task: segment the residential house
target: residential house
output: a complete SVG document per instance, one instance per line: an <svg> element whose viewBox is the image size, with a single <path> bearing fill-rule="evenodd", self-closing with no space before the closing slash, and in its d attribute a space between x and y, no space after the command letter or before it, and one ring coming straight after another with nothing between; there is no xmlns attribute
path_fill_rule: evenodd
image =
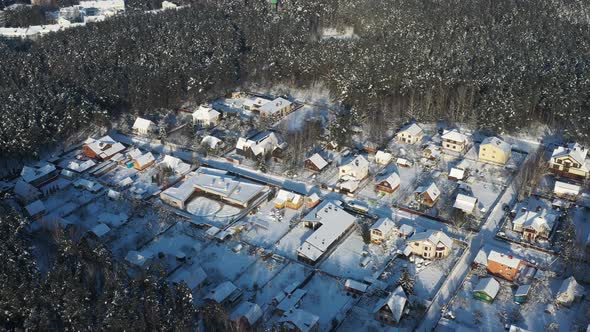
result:
<svg viewBox="0 0 590 332"><path fill-rule="evenodd" d="M528 297L529 292L531 288L531 285L520 285L516 291L514 295L514 299L516 303L522 304L525 303Z"/></svg>
<svg viewBox="0 0 590 332"><path fill-rule="evenodd" d="M303 197L301 195L281 189L280 189L275 198L274 203L274 207L278 209L289 208L294 210L298 210L303 205L304 201Z"/></svg>
<svg viewBox="0 0 590 332"><path fill-rule="evenodd" d="M40 198L42 194L40 190L34 186L28 183L22 179L19 179L14 187L14 193L17 199L21 202L25 204L36 200Z"/></svg>
<svg viewBox="0 0 590 332"><path fill-rule="evenodd" d="M83 154L89 158L103 160L109 160L113 156L118 153L122 152L126 148L122 144L116 141L107 135L98 139L89 138L85 142L83 146Z"/></svg>
<svg viewBox="0 0 590 332"><path fill-rule="evenodd" d="M347 163L340 166L339 169L339 178L344 180L351 179L355 180L360 181L367 177L369 172L369 163L364 157L359 155L352 160Z"/></svg>
<svg viewBox="0 0 590 332"><path fill-rule="evenodd" d="M161 6L163 10L171 9L175 9L179 8L178 5L172 2L166 0L162 2Z"/></svg>
<svg viewBox="0 0 590 332"><path fill-rule="evenodd" d="M305 201L306 208L311 209L318 205L321 201L321 198L315 193L313 193L313 194L307 197Z"/></svg>
<svg viewBox="0 0 590 332"><path fill-rule="evenodd" d="M449 173L448 178L449 180L456 181L461 181L465 179L465 170L462 168L452 168Z"/></svg>
<svg viewBox="0 0 590 332"><path fill-rule="evenodd" d="M382 242L387 240L395 233L396 229L394 222L388 218L381 218L376 222L374 223L370 229L371 242L377 244L381 244Z"/></svg>
<svg viewBox="0 0 590 332"><path fill-rule="evenodd" d="M157 127L155 123L150 120L139 117L137 117L132 128L132 129L136 134L143 135L148 135L156 132L157 131Z"/></svg>
<svg viewBox="0 0 590 332"><path fill-rule="evenodd" d="M259 112L262 117L281 116L285 116L293 110L293 103L281 97L275 99L266 103L259 108Z"/></svg>
<svg viewBox="0 0 590 332"><path fill-rule="evenodd" d="M375 187L375 190L379 192L386 193L392 193L396 191L400 186L401 181L399 176L397 172L393 172L385 178L381 180L378 181Z"/></svg>
<svg viewBox="0 0 590 332"><path fill-rule="evenodd" d="M478 200L477 198L468 196L463 194L458 194L456 198L456 200L453 206L453 207L458 209L466 213L467 214L472 214L476 211Z"/></svg>
<svg viewBox="0 0 590 332"><path fill-rule="evenodd" d="M155 159L152 153L148 152L140 156L134 160L133 165L135 169L139 170L143 170L152 165L155 163Z"/></svg>
<svg viewBox="0 0 590 332"><path fill-rule="evenodd" d="M74 187L78 188L82 188L88 191L95 193L101 190L103 187L101 184L81 178L79 178L73 183Z"/></svg>
<svg viewBox="0 0 590 332"><path fill-rule="evenodd" d="M579 284L573 276L571 276L563 281L557 294L556 302L561 305L569 307L576 301L581 299L585 294L585 290L583 286Z"/></svg>
<svg viewBox="0 0 590 332"><path fill-rule="evenodd" d="M405 167L407 168L412 167L413 163L409 160L405 158L397 158L396 163L397 165L401 167Z"/></svg>
<svg viewBox="0 0 590 332"><path fill-rule="evenodd" d="M389 296L377 302L376 306L374 308L373 313L376 319L387 324L394 325L399 323L406 309L406 306L408 302L408 299L401 286L398 286L394 292L389 293Z"/></svg>
<svg viewBox="0 0 590 332"><path fill-rule="evenodd" d="M422 157L423 157L429 160L439 160L442 153L442 150L440 146L433 144L428 144L422 151Z"/></svg>
<svg viewBox="0 0 590 332"><path fill-rule="evenodd" d="M379 150L379 151L376 152L375 157L375 162L380 165L388 165L391 161L393 159L393 155L390 153Z"/></svg>
<svg viewBox="0 0 590 332"><path fill-rule="evenodd" d="M304 161L304 164L306 168L316 172L320 172L321 171L328 165L328 163L322 156L317 153L316 153Z"/></svg>
<svg viewBox="0 0 590 332"><path fill-rule="evenodd" d="M205 301L223 305L226 306L232 305L238 301L242 295L242 291L230 281L224 281L217 286L208 293L205 297Z"/></svg>
<svg viewBox="0 0 590 332"><path fill-rule="evenodd" d="M254 328L263 316L263 312L258 304L246 301L242 301L237 307L231 314L229 318L233 322L237 325L237 331L248 331Z"/></svg>
<svg viewBox="0 0 590 332"><path fill-rule="evenodd" d="M503 165L507 163L511 156L511 145L500 139L496 137L487 137L481 142L479 149L479 160L482 161Z"/></svg>
<svg viewBox="0 0 590 332"><path fill-rule="evenodd" d="M27 214L31 219L36 220L40 219L45 213L46 209L44 204L41 200L37 200L25 206L25 208Z"/></svg>
<svg viewBox="0 0 590 332"><path fill-rule="evenodd" d="M177 284L184 282L190 290L194 290L199 288L205 283L207 279L207 275L203 268L197 264L192 264L183 266L176 270L170 277L170 281Z"/></svg>
<svg viewBox="0 0 590 332"><path fill-rule="evenodd" d="M544 239L548 239L557 221L558 217L555 211L553 210L542 208L538 208L534 211L523 208L516 215L513 221L513 230L522 234L523 239L530 241L535 241L538 237Z"/></svg>
<svg viewBox="0 0 590 332"><path fill-rule="evenodd" d="M280 331L299 332L319 332L319 317L306 311L299 309L292 308L284 313L279 320L279 323L281 327Z"/></svg>
<svg viewBox="0 0 590 332"><path fill-rule="evenodd" d="M442 231L429 230L425 232L416 233L411 237L407 239L407 242L410 247L413 254L427 259L444 258L450 255L453 244L453 240Z"/></svg>
<svg viewBox="0 0 590 332"><path fill-rule="evenodd" d="M356 217L348 213L339 205L335 202L329 201L325 201L316 207L305 216L302 220L302 224L315 230L303 243L297 250L298 259L313 265L340 239L355 225Z"/></svg>
<svg viewBox="0 0 590 332"><path fill-rule="evenodd" d="M34 186L39 187L48 182L49 182L59 175L58 171L54 165L49 163L41 163L32 167L24 166L20 174L22 179L26 182Z"/></svg>
<svg viewBox="0 0 590 332"><path fill-rule="evenodd" d="M255 98L249 98L244 101L243 104L242 108L246 111L255 112L259 112L260 108L267 103L271 101L270 100L265 98L257 97L253 97Z"/></svg>
<svg viewBox="0 0 590 332"><path fill-rule="evenodd" d="M553 150L550 162L550 168L552 172L559 176L570 178L581 181L589 178L590 174L590 163L587 159L588 150L584 147L577 143L573 143L566 146L560 146Z"/></svg>
<svg viewBox="0 0 590 332"><path fill-rule="evenodd" d="M433 207L437 203L440 198L440 191L434 182L427 187L425 186L420 186L414 191L415 199L419 204L424 205L428 207Z"/></svg>
<svg viewBox="0 0 590 332"><path fill-rule="evenodd" d="M207 136L204 136L201 142L201 145L206 147L207 149L211 150L215 150L224 148L225 144L222 140L214 136L209 135L205 135Z"/></svg>
<svg viewBox="0 0 590 332"><path fill-rule="evenodd" d="M509 281L514 281L518 277L520 270L524 268L526 265L523 261L511 255L507 255L492 250L489 254L487 258L487 270L492 274L503 278Z"/></svg>
<svg viewBox="0 0 590 332"><path fill-rule="evenodd" d="M200 128L209 128L214 127L218 125L221 119L221 113L217 111L211 107L206 105L201 105L192 113L193 123L194 125Z"/></svg>
<svg viewBox="0 0 590 332"><path fill-rule="evenodd" d="M396 135L397 141L401 143L414 144L421 142L423 135L423 129L417 124L413 123L401 129Z"/></svg>
<svg viewBox="0 0 590 332"><path fill-rule="evenodd" d="M491 304L498 293L500 288L500 285L498 281L491 277L487 278L483 278L479 280L478 284L474 287L473 292L473 297L477 299Z"/></svg>
<svg viewBox="0 0 590 332"><path fill-rule="evenodd" d="M461 133L458 130L455 129L451 130L445 130L441 136L442 140L442 146L443 150L462 153L466 150L468 142L467 136Z"/></svg>
<svg viewBox="0 0 590 332"><path fill-rule="evenodd" d="M182 175L186 174L190 172L191 167L189 164L185 163L180 159L176 157L174 157L170 155L165 155L160 165L164 165L172 170L173 170L176 175Z"/></svg>
<svg viewBox="0 0 590 332"><path fill-rule="evenodd" d="M399 228L397 232L399 237L406 239L412 236L413 235L415 230L413 226L406 224L402 224Z"/></svg>
<svg viewBox="0 0 590 332"><path fill-rule="evenodd" d="M560 198L568 199L574 201L575 201L581 190L581 187L578 185L568 183L560 181L556 181L554 187L554 195Z"/></svg>
<svg viewBox="0 0 590 332"><path fill-rule="evenodd" d="M275 132L267 131L265 132L260 132L248 138L239 137L236 148L236 153L250 159L265 158L269 156L280 158L287 145Z"/></svg>

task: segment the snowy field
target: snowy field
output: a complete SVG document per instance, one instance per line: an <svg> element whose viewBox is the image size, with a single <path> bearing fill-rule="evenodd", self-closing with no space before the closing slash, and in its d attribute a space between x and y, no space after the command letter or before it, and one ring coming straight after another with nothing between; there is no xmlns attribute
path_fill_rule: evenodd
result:
<svg viewBox="0 0 590 332"><path fill-rule="evenodd" d="M297 254L296 250L314 231L313 229L305 227L298 225L292 229L276 243L275 252L286 257L296 260L297 258Z"/></svg>
<svg viewBox="0 0 590 332"><path fill-rule="evenodd" d="M241 234L241 239L246 242L260 247L268 248L272 248L276 242L280 240L290 229L290 221L301 213L301 209L297 211L286 208L282 210L284 215L280 221L270 213L274 206L272 201L270 202L266 202L261 205L259 211L254 215L245 216L237 225L244 225L245 229Z"/></svg>

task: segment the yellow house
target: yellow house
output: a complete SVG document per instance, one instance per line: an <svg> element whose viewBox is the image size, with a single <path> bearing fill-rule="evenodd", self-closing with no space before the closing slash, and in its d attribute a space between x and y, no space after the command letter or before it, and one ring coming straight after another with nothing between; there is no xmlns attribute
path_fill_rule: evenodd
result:
<svg viewBox="0 0 590 332"><path fill-rule="evenodd" d="M411 250L412 254L428 259L447 257L450 253L452 248L453 242L451 238L441 231L430 230L425 232L415 234L406 241Z"/></svg>
<svg viewBox="0 0 590 332"><path fill-rule="evenodd" d="M589 170L590 166L586 158L587 156L587 149L577 143L573 144L570 144L565 147L563 146L557 147L553 152L551 157L550 166L551 170L557 175L583 181L589 177Z"/></svg>
<svg viewBox="0 0 590 332"><path fill-rule="evenodd" d="M498 164L504 165L510 159L511 153L511 145L496 137L488 137L480 144L479 153L479 157L480 161L488 162Z"/></svg>
<svg viewBox="0 0 590 332"><path fill-rule="evenodd" d="M290 192L283 190L279 190L279 191L274 201L274 206L278 209L289 208L295 210L297 210L303 206L304 200L301 195Z"/></svg>

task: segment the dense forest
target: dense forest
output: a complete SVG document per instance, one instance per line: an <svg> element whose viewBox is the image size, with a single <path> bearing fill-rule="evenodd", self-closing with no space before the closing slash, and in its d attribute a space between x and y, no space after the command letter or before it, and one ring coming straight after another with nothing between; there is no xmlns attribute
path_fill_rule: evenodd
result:
<svg viewBox="0 0 590 332"><path fill-rule="evenodd" d="M507 0L446 1L300 0L284 1L275 9L265 0L190 1L192 7L154 14L141 11L156 6L150 2L128 1L128 14L107 21L53 34L33 42L4 41L0 45L0 110L3 119L0 134L0 155L27 156L92 123L107 125L123 112L142 113L156 109L176 108L186 100L200 102L248 83L271 85L278 83L299 87L309 87L320 82L329 88L334 98L347 107L356 109L368 125L389 117L460 122L502 133L516 131L538 122L559 130L573 138L588 142L590 75L589 65L590 43L588 2L575 0L526 2ZM322 39L322 28L354 28L354 39Z"/></svg>

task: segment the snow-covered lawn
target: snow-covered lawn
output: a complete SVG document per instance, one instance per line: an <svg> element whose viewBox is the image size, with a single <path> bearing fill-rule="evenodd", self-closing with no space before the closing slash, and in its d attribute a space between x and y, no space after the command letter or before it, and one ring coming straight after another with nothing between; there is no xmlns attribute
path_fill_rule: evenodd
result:
<svg viewBox="0 0 590 332"><path fill-rule="evenodd" d="M297 254L296 250L314 231L313 229L305 227L298 225L293 228L275 244L276 252L282 255L293 259L297 259Z"/></svg>
<svg viewBox="0 0 590 332"><path fill-rule="evenodd" d="M248 266L256 261L257 257L252 253L250 253L250 247L245 245L241 251L237 253L231 250L226 243L218 243L213 241L199 253L199 259L203 268L212 279L221 281L226 280L234 280L247 270Z"/></svg>
<svg viewBox="0 0 590 332"><path fill-rule="evenodd" d="M259 289L256 293L253 301L260 305L263 309L271 303L272 299L288 286L294 283L300 283L304 281L307 276L312 272L303 265L295 262L291 262L281 268L278 272L273 275L275 276L263 285L259 285Z"/></svg>
<svg viewBox="0 0 590 332"><path fill-rule="evenodd" d="M265 287L268 282L276 276L288 263L282 263L270 258L266 259L259 259L248 267L248 269L236 280L235 285L249 292L249 296L256 297L255 293L260 289Z"/></svg>

